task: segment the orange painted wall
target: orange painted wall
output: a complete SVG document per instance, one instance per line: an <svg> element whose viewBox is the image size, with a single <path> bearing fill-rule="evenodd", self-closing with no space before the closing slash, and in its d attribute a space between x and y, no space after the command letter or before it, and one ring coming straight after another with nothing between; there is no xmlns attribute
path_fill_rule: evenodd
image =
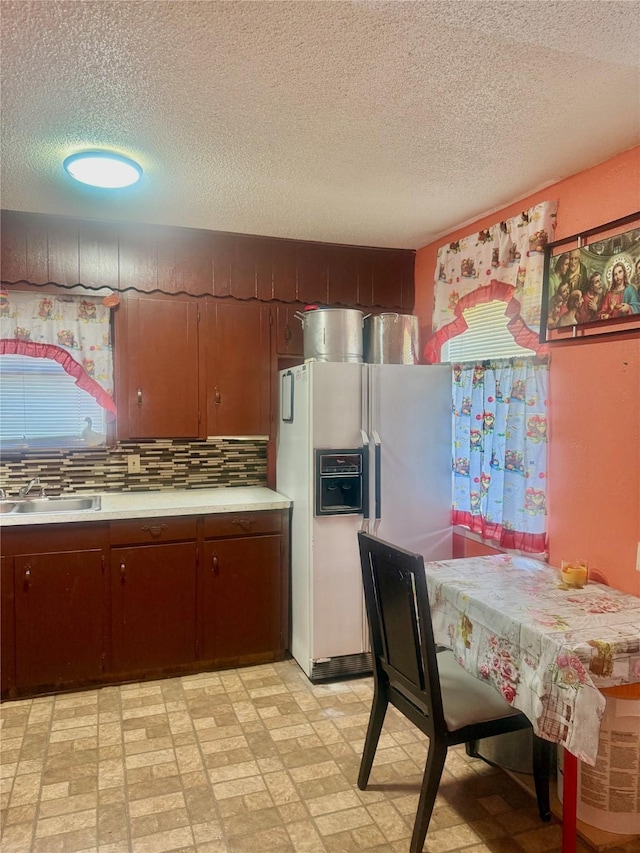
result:
<svg viewBox="0 0 640 853"><path fill-rule="evenodd" d="M549 438L550 442L548 501L549 562L558 567L562 558L585 556L612 586L640 596L640 572L636 571L640 538L640 331L568 341L551 345ZM511 216L543 200L558 200L558 224L554 239L560 239L640 210L640 146L622 153L608 161L519 200L501 210L457 229L418 251L416 259L416 306L424 339L430 327L433 299L433 280L438 247Z"/></svg>

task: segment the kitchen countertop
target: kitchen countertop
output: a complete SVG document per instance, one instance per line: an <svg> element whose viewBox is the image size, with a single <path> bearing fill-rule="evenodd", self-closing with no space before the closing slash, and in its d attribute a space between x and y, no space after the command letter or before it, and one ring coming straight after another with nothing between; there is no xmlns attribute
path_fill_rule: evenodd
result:
<svg viewBox="0 0 640 853"><path fill-rule="evenodd" d="M0 515L0 527L28 526L57 523L86 522L100 522L119 519L150 518L161 516L178 516L233 512L247 512L289 508L292 500L266 487L222 487L209 489L169 490L142 492L76 492L75 496L101 495L101 506L100 510L87 510L72 512L9 514Z"/></svg>

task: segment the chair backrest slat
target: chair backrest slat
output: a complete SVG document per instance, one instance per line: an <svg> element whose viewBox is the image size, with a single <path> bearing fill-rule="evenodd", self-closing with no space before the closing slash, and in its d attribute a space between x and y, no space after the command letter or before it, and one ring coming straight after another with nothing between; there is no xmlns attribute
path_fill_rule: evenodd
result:
<svg viewBox="0 0 640 853"><path fill-rule="evenodd" d="M366 608L369 621L376 678L386 678L391 686L400 692L421 711L431 718L434 727L444 727L444 721L434 639L422 557L362 532L358 533Z"/></svg>

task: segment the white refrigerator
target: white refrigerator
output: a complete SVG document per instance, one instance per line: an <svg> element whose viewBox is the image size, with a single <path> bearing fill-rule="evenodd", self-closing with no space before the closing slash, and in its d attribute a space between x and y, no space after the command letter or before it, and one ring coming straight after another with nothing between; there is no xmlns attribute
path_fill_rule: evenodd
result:
<svg viewBox="0 0 640 853"><path fill-rule="evenodd" d="M280 405L277 441L276 489L292 500L291 543L291 653L311 681L371 671L371 665L356 532L364 528L384 539L422 555L428 560L451 558L452 445L452 418L451 369L449 365L407 365L310 362L279 373Z"/></svg>

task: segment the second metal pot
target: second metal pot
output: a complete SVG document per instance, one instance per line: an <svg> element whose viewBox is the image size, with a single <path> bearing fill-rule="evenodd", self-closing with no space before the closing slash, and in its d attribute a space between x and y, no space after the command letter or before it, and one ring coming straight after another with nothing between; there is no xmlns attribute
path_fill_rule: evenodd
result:
<svg viewBox="0 0 640 853"><path fill-rule="evenodd" d="M364 354L366 363L415 364L419 363L419 340L418 317L413 315L406 315L394 313L380 313L382 314L366 317L364 325Z"/></svg>

